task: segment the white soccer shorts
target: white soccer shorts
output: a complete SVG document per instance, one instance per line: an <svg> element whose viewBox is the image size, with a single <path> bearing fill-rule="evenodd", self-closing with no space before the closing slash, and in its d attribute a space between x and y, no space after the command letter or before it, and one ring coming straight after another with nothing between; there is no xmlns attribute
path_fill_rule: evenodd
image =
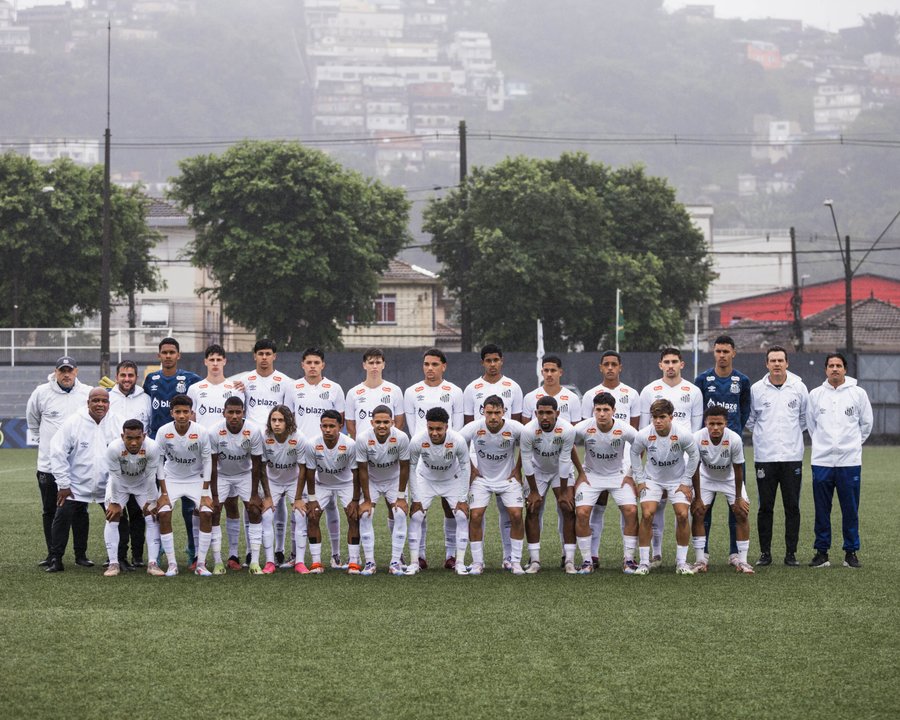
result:
<svg viewBox="0 0 900 720"><path fill-rule="evenodd" d="M684 492L676 491L681 483L676 483L660 484L647 479L644 489L641 493L640 498L640 502L659 502L662 498L664 492L668 492L668 501L674 504L691 504ZM690 485L690 482L684 484Z"/></svg>
<svg viewBox="0 0 900 720"><path fill-rule="evenodd" d="M238 497L245 502L249 502L251 496L252 478L250 474L239 476L224 476L219 474L217 478L217 484L218 498L222 502L231 497Z"/></svg>
<svg viewBox="0 0 900 720"><path fill-rule="evenodd" d="M319 505L322 510L333 504L345 508L353 501L353 483L348 483L336 486L326 486L317 484L315 489Z"/></svg>
<svg viewBox="0 0 900 720"><path fill-rule="evenodd" d="M470 508L486 508L492 495L496 495L505 507L524 508L524 500L523 487L515 478L497 479L490 479L480 476L474 479L469 489L469 502Z"/></svg>
<svg viewBox="0 0 900 720"><path fill-rule="evenodd" d="M629 485L621 485L622 478L618 476L609 478L593 475L588 475L588 482L580 484L576 490L575 503L576 507L585 506L592 506L596 504L599 497L604 491L608 491L619 508L625 505L636 505L637 501L633 488Z"/></svg>
<svg viewBox="0 0 900 720"><path fill-rule="evenodd" d="M704 505L709 506L712 502L715 495L720 494L726 496L729 507L733 505L735 501L735 487L733 482L717 482L704 480L701 476L700 485L700 491L701 499ZM742 485L741 497L749 502L749 498L746 491L746 486Z"/></svg>

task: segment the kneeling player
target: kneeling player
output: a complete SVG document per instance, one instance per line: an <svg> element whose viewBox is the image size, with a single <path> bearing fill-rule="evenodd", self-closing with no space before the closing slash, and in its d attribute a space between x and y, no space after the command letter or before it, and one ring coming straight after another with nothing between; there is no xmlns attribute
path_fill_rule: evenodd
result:
<svg viewBox="0 0 900 720"><path fill-rule="evenodd" d="M676 516L676 574L691 575L693 571L687 561L687 556L691 534L689 511L692 494L692 478L699 461L699 455L694 437L687 427L674 425L672 421L674 406L669 400L661 399L653 402L650 407L652 423L638 432L631 447L631 459L632 471L639 480L638 486L641 508L641 520L639 528L639 543L640 563L634 574L645 575L650 572L650 547L653 530L653 518L664 492L667 492ZM646 453L646 466L642 462L642 453Z"/></svg>
<svg viewBox="0 0 900 720"><path fill-rule="evenodd" d="M589 574L593 571L591 515L601 494L606 491L610 493L620 510L623 520L624 551L623 572L630 574L636 570L634 555L638 542L636 487L630 473L630 457L625 450L636 436L636 431L631 425L615 418L615 398L609 392L600 392L593 399L593 417L584 420L575 427L577 441L583 443L585 448L584 471L579 477L575 487L576 521L576 539L583 561L578 574Z"/></svg>
<svg viewBox="0 0 900 720"><path fill-rule="evenodd" d="M744 486L744 460L742 440L738 434L727 427L728 411L724 406L714 405L707 409L704 417L705 427L697 432L695 436L700 456L700 462L693 479L695 497L692 504L693 522L693 542L696 555L695 572L708 572L708 558L704 550L706 543L704 519L717 493L724 495L735 516L738 559L735 567L738 573L753 574L754 570L747 560L749 545L749 501Z"/></svg>
<svg viewBox="0 0 900 720"><path fill-rule="evenodd" d="M200 526L196 574L202 576L210 575L205 563L211 540L213 502L211 445L209 436L202 426L191 420L192 400L186 395L181 394L174 397L171 402L171 414L174 420L158 429L156 438L162 452L163 460L159 477L160 495L157 501L161 545L168 558L168 567L164 575L170 577L178 574L172 527L172 511L178 499L189 498L200 510ZM159 555L159 548L150 537L148 541L149 556L148 573L156 575L161 574L153 561Z"/></svg>
<svg viewBox="0 0 900 720"><path fill-rule="evenodd" d="M511 570L514 575L524 574L521 561L524 538L524 522L523 518L524 500L521 470L516 461L516 453L524 426L518 422L504 417L505 409L503 401L498 395L491 395L483 401L483 417L463 427L461 434L469 443L475 455L471 470L472 476L469 494L470 504L469 534L473 562L468 574L481 575L484 567L483 537L484 529L484 513L492 495L496 495L508 512L510 522Z"/></svg>
<svg viewBox="0 0 900 720"><path fill-rule="evenodd" d="M391 574L397 576L405 574L401 559L407 532L406 514L408 507L406 500L410 466L410 438L394 426L392 410L386 405L377 405L372 412L371 426L356 438L356 457L359 482L355 500L359 501L361 495L362 501L359 505L359 521L361 544L366 557L366 562L361 575L373 575L377 571L374 556L374 538L373 515L379 499L384 496L394 520L391 527L392 553L389 569Z"/></svg>
<svg viewBox="0 0 900 720"><path fill-rule="evenodd" d="M108 474L106 497L106 522L104 537L108 553L109 565L104 576L117 576L120 572L118 548L119 542L119 522L124 508L132 496L142 511L146 521L145 530L148 545L152 543L159 547L159 526L152 513L156 508L157 491L156 482L160 460L160 449L155 441L146 437L143 423L135 418L124 422L121 438L109 443L106 454L106 463ZM163 574L154 562L154 570L149 574Z"/></svg>

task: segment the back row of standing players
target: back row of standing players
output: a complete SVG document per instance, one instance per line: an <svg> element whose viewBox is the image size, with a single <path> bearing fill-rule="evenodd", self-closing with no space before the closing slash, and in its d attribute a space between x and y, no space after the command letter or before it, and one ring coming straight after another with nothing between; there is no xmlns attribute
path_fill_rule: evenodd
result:
<svg viewBox="0 0 900 720"><path fill-rule="evenodd" d="M294 380L275 368L276 346L269 340L260 340L254 348L255 370L229 379L225 375L226 355L220 346L210 346L205 353L206 379L178 369L178 343L168 338L160 344L161 371L148 375L144 384L151 415L145 420L152 437L168 418L172 395L185 393L192 399L195 421L208 428L222 421L226 398L242 397L249 423L272 430L269 416L273 408L286 406L313 453L324 445L345 447L370 431L374 410L382 405L393 425L392 438L406 427L411 435L426 434L426 413L433 407L445 408L448 422L441 445L447 446L447 435L469 428L465 434L473 449L475 482L470 493L468 463L456 462L454 476L466 475L460 497L435 492L424 507L414 509L409 529L412 573L427 565L424 556L424 512L434 497L442 497L447 568L465 572L467 566L455 560L471 538L474 572L483 568L483 513L491 494L497 494L505 568L532 573L540 570L540 540L544 493L552 486L557 497L558 527L564 549L563 565L574 573L574 551L580 545L583 573L596 567L606 501L610 490L622 510L624 570L632 573L661 563L666 487L655 500L652 527L649 519L642 525L641 560L640 566L633 559L638 542L635 483L629 477L630 458L623 440L632 440L638 427L656 442L639 441L654 454L659 444L649 419L652 402L665 399L673 403L668 421L693 432L701 430L705 406L722 406L730 435L725 436L725 423L714 419L716 448L730 447L728 455L741 470L743 458L739 435L750 414L750 380L733 369L734 345L726 338L715 347L716 366L697 378L703 390L680 377L683 364L679 350L669 347L660 354L661 377L639 393L621 382L621 356L611 351L600 356L601 383L580 398L561 384L562 360L546 355L542 364L543 386L523 396L520 386L502 373L502 350L491 344L481 349L483 375L462 390L444 378L446 359L439 349L428 350L423 357L424 380L404 391L383 378L384 354L375 348L364 353L365 380L347 392L324 375L324 353L310 348L300 360L304 377ZM521 570L523 486L486 484L476 466L496 466L493 455L478 446L505 424L519 442L522 426L536 417L529 446L528 515L524 523L531 563ZM691 478L698 463L727 486L729 505L740 504L737 536L732 522L732 563L745 572L752 572L745 559L749 542L746 498L741 502L742 484L735 486L731 461L723 476L718 456L704 466L697 453L671 452L682 460L665 473L673 494L683 485L690 502L693 488ZM367 550L367 565L360 568L358 501L368 499L357 495L329 497L323 506L328 520L333 566L340 566L338 504L354 506L349 537L350 569L374 572L374 560ZM609 437L617 460L608 463L609 450L588 453L586 478L572 448L576 434L590 447L597 443L589 428L621 423ZM265 542L269 572L278 564L305 568L303 556L284 560L285 497L277 497L274 548ZM678 571L687 572L688 513L685 503L676 503ZM236 497L225 503L231 568L241 567L237 557L239 514ZM348 437L339 434L334 443L323 443L321 417L327 409L345 419ZM694 543L699 567L705 569L705 543L703 503L695 502ZM557 437L566 451L548 453L549 463L534 455L534 433ZM422 447L435 444L435 434L413 443L414 477L430 475L427 457L423 463ZM182 503L189 529L189 555L195 555L197 519L190 501ZM390 525L398 518L397 499L405 512L405 482L388 496ZM493 395L503 402L502 412L492 429L483 402ZM593 402L599 393L609 393L613 402L603 423ZM396 527L392 527L392 572L400 565ZM313 570L321 568L321 543L312 542ZM542 403L545 416L539 423L538 401L550 397L555 403ZM503 481L522 474L510 466ZM652 475L658 467L650 461L646 470ZM369 533L362 529L364 551ZM369 447L379 440L366 436ZM270 474L276 461L268 457ZM439 478L432 485L440 490Z"/></svg>

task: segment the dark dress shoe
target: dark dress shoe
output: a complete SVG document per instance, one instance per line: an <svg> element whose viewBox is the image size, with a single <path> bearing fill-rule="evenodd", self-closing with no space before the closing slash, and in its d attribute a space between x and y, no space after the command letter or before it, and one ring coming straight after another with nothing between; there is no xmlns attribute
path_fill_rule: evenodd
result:
<svg viewBox="0 0 900 720"><path fill-rule="evenodd" d="M145 567L145 563L142 557L133 557L131 563L134 568L141 568Z"/></svg>
<svg viewBox="0 0 900 720"><path fill-rule="evenodd" d="M47 557L38 563L39 568L40 567L46 567L49 565L52 558L48 555Z"/></svg>
<svg viewBox="0 0 900 720"><path fill-rule="evenodd" d="M766 552L762 552L759 557L756 563L757 566L768 566L772 564L772 558L770 553Z"/></svg>
<svg viewBox="0 0 900 720"><path fill-rule="evenodd" d="M120 570L127 572L134 572L137 568L125 558L120 558L119 560Z"/></svg>
<svg viewBox="0 0 900 720"><path fill-rule="evenodd" d="M791 567L799 567L800 564L796 557L794 553L786 553L784 560L784 565Z"/></svg>
<svg viewBox="0 0 900 720"><path fill-rule="evenodd" d="M95 563L91 560L85 556L75 559L75 564L80 566L89 568L94 567Z"/></svg>
<svg viewBox="0 0 900 720"><path fill-rule="evenodd" d="M50 573L63 572L64 568L61 560L55 558L51 558L48 563L45 572Z"/></svg>

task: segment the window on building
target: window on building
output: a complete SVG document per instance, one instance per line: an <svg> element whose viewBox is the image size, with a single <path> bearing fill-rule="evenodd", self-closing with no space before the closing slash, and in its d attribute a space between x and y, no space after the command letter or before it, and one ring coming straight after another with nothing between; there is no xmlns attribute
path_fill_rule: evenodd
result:
<svg viewBox="0 0 900 720"><path fill-rule="evenodd" d="M396 324L396 294L386 294L382 293L375 297L375 324Z"/></svg>

